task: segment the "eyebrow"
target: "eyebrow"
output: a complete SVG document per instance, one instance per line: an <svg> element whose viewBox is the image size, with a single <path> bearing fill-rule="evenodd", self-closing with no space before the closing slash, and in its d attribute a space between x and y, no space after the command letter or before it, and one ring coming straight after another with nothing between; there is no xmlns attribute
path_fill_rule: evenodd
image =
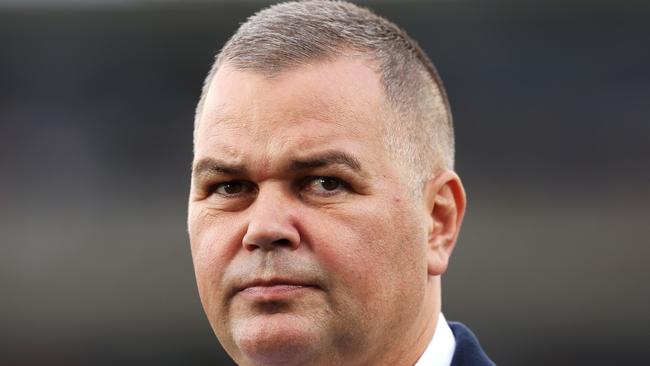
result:
<svg viewBox="0 0 650 366"><path fill-rule="evenodd" d="M334 151L332 152L328 152L303 159L295 159L292 161L292 165L295 170L301 170L319 168L332 165L343 165L357 172L362 172L360 161L353 156L341 151Z"/></svg>
<svg viewBox="0 0 650 366"><path fill-rule="evenodd" d="M210 174L221 174L240 175L245 173L246 169L242 165L238 164L229 163L219 159L213 158L204 158L197 162L192 168L192 175L196 176L200 176Z"/></svg>
<svg viewBox="0 0 650 366"><path fill-rule="evenodd" d="M361 173L362 171L361 165L358 159L351 155L340 151L332 151L305 158L295 159L291 161L291 168L296 171L320 168L335 165L343 165L356 172ZM243 175L247 175L247 169L241 164L227 162L216 158L203 158L196 163L192 168L192 176L200 176L212 174Z"/></svg>

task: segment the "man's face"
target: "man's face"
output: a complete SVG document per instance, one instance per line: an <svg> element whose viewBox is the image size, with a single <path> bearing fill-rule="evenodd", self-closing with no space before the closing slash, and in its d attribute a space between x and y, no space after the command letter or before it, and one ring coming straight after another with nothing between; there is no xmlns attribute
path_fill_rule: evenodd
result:
<svg viewBox="0 0 650 366"><path fill-rule="evenodd" d="M422 204L413 200L401 162L391 159L382 142L382 122L385 99L377 74L361 60L343 58L283 72L272 78L250 72L236 71L224 64L213 79L196 134L191 194L189 204L189 234L200 297L207 316L222 345L239 364L266 363L301 364L366 363L390 349L396 338L414 331L412 325L421 319L427 280L426 250L428 213Z"/></svg>

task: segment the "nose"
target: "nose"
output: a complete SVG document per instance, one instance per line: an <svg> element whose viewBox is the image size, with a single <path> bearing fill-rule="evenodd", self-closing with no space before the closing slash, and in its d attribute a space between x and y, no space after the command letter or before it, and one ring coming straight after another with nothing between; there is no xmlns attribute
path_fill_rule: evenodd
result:
<svg viewBox="0 0 650 366"><path fill-rule="evenodd" d="M291 249L297 248L300 243L300 235L295 225L295 215L291 199L278 189L273 190L269 189L265 191L260 190L253 205L250 207L251 211L247 230L242 240L242 244L245 249L251 251L258 249L268 251L273 250L279 247L287 247Z"/></svg>

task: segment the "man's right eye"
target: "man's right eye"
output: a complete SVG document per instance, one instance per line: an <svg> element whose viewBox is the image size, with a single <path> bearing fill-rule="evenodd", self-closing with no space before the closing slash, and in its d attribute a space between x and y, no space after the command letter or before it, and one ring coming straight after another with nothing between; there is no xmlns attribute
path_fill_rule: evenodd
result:
<svg viewBox="0 0 650 366"><path fill-rule="evenodd" d="M213 186L213 192L222 196L236 196L247 193L253 191L253 187L249 183L241 181L231 181L219 183Z"/></svg>

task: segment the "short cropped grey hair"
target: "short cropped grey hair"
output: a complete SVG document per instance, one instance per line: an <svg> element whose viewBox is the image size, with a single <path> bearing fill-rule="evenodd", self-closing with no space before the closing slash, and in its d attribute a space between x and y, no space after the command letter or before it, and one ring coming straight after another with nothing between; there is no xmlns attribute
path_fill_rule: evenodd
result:
<svg viewBox="0 0 650 366"><path fill-rule="evenodd" d="M204 83L201 97L196 109L195 124L196 129L210 84L220 65L225 64L237 70L257 72L271 76L299 66L335 58L353 51L369 58L379 75L390 107L384 122L384 137L387 148L392 157L404 162L408 168L409 182L417 184L431 178L439 168L454 169L454 140L451 114L448 99L442 82L433 64L417 43L395 24L365 8L343 1L312 0L276 4L260 11L249 18L221 49Z"/></svg>

